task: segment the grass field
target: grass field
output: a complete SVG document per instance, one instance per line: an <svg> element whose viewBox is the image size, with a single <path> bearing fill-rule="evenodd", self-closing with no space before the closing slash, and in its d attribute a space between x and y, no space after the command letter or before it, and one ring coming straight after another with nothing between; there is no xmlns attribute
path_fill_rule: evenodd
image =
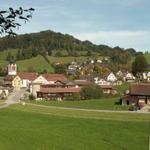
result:
<svg viewBox="0 0 150 150"><path fill-rule="evenodd" d="M19 71L27 71L31 66L35 71L42 72L45 68L48 72L52 72L54 71L51 65L47 63L43 57L39 55L40 56L35 57L31 59L29 59L18 61L17 62L18 67Z"/></svg>
<svg viewBox="0 0 150 150"><path fill-rule="evenodd" d="M97 100L89 100L73 101L27 101L34 104L37 104L49 106L58 106L62 107L77 108L92 109L109 110L128 110L129 106L123 106L114 104L119 101L119 97L114 97L116 98L104 98Z"/></svg>
<svg viewBox="0 0 150 150"><path fill-rule="evenodd" d="M127 114L107 113L89 112L70 110L66 110L52 109L33 106L28 105L24 106L19 105L15 105L10 107L6 109L0 110L0 149L5 150L44 150L108 150L148 150L148 125L149 115L143 114Z"/></svg>

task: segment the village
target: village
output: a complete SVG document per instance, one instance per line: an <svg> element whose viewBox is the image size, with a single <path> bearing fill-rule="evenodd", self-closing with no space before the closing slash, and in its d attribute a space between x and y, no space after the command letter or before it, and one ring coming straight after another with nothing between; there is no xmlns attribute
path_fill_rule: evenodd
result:
<svg viewBox="0 0 150 150"><path fill-rule="evenodd" d="M32 98L36 100L55 100L59 101L66 100L72 100L71 95L80 94L82 88L88 86L92 84L98 85L102 90L103 94L110 97L112 96L119 95L120 97L119 101L120 105L132 105L136 106L136 110L140 109L150 104L150 72L143 73L143 82L139 82L139 80L130 72L123 72L120 70L116 73L111 72L104 75L102 77L89 74L87 75L81 75L76 79L70 80L68 76L70 75L75 75L78 70L82 70L83 67L76 63L77 62L72 62L68 67L68 74L51 74L49 73L41 74L34 72L17 72L17 64L13 63L8 65L8 75L1 79L1 83L0 92L1 99L6 99L12 93L14 89L16 90L24 89L27 91L27 95L22 95L21 100ZM118 92L116 86L122 85L127 83L129 84L129 88L121 94ZM97 59L97 63L101 63L103 62ZM93 59L90 63L93 64L95 63Z"/></svg>

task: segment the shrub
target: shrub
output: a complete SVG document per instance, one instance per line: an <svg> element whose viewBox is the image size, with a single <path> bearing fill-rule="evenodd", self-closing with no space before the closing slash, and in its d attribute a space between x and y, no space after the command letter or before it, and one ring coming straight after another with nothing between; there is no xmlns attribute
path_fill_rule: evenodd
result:
<svg viewBox="0 0 150 150"><path fill-rule="evenodd" d="M80 93L73 93L72 96L72 98L70 99L75 100L80 100L81 98L81 97Z"/></svg>
<svg viewBox="0 0 150 150"><path fill-rule="evenodd" d="M29 100L35 100L35 96L31 94L29 96Z"/></svg>
<svg viewBox="0 0 150 150"><path fill-rule="evenodd" d="M91 84L91 85L83 87L80 93L81 94L81 98L84 99L96 99L101 98L102 94L102 90L100 86L93 84Z"/></svg>

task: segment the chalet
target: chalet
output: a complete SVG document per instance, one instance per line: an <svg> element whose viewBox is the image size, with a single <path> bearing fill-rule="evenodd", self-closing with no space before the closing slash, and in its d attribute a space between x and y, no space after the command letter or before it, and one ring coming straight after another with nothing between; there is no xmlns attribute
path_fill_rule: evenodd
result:
<svg viewBox="0 0 150 150"><path fill-rule="evenodd" d="M129 82L135 82L135 78L136 79L134 75L131 73L126 73L125 78L124 76L124 81Z"/></svg>
<svg viewBox="0 0 150 150"><path fill-rule="evenodd" d="M128 104L126 105L134 104L138 106L148 104L150 104L150 84L146 83L148 84L144 83L132 83L130 86L129 93L125 95L121 98L122 102L122 104Z"/></svg>
<svg viewBox="0 0 150 150"><path fill-rule="evenodd" d="M116 74L116 76L121 77L123 77L123 73L120 69Z"/></svg>
<svg viewBox="0 0 150 150"><path fill-rule="evenodd" d="M115 88L111 85L102 85L99 87L101 87L104 94L110 94L114 95L118 93L117 92Z"/></svg>
<svg viewBox="0 0 150 150"><path fill-rule="evenodd" d="M107 77L107 81L112 82L116 82L117 81L117 77L114 75L115 74L111 72Z"/></svg>
<svg viewBox="0 0 150 150"><path fill-rule="evenodd" d="M98 77L93 79L95 79L94 83L95 81L95 84L100 85L111 85L111 83L102 78L100 80Z"/></svg>
<svg viewBox="0 0 150 150"><path fill-rule="evenodd" d="M73 88L68 87L70 88L47 88L41 87L39 91L37 91L37 98L40 99L46 98L47 99L55 99L60 100L64 99L68 96L70 96L74 93L79 93L81 89L82 88L77 87L79 88L71 87Z"/></svg>

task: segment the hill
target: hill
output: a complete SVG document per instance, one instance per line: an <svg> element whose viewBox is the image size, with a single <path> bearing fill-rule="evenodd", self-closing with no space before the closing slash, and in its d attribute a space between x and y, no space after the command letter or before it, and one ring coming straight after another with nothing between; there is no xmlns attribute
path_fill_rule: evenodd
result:
<svg viewBox="0 0 150 150"><path fill-rule="evenodd" d="M7 37L0 38L0 51L10 49L20 49L25 50L31 48L38 51L45 51L50 52L50 51L55 49L60 50L66 50L71 56L72 51L90 51L94 52L94 51L98 52L102 55L106 55L110 56L115 53L117 52L120 53L128 52L132 54L134 54L137 52L133 49L124 49L119 47L115 47L113 48L109 46L105 45L96 45L89 41L81 41L77 39L70 35L52 31L50 30L46 30L48 31L44 31L37 33L33 33L21 35L19 35L16 37L11 37L5 36Z"/></svg>
<svg viewBox="0 0 150 150"><path fill-rule="evenodd" d="M6 66L9 62L13 62L16 61L19 67L20 72L21 71L27 71L30 67L30 69L34 68L34 70L40 72L46 69L48 71L53 73L53 69L52 65L54 62L58 62L69 63L75 59L80 62L83 61L89 57L93 59L97 57L109 57L111 62L110 63L112 67L113 68L117 68L116 66L121 69L120 66L123 68L126 68L126 66L130 66L129 62L138 54L133 48L127 49L122 48L118 47L119 46L113 48L109 46L105 45L96 45L89 41L81 41L77 39L70 35L52 31L50 30L46 30L48 31L44 31L37 33L33 33L21 35L19 35L16 37L11 37L5 36L7 37L0 38L0 66Z"/></svg>

